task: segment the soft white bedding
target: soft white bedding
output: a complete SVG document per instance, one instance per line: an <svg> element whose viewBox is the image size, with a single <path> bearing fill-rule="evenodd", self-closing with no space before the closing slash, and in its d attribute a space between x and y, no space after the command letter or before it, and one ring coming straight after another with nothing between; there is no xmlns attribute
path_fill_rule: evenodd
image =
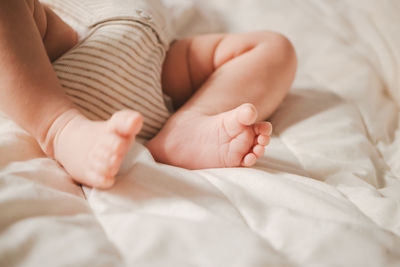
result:
<svg viewBox="0 0 400 267"><path fill-rule="evenodd" d="M164 0L171 8L174 27L179 35L222 30L234 32L267 29L285 33L295 44L299 59L299 72L291 93L271 120L275 127L273 139L264 156L254 168L215 169L191 171L155 163L143 145L137 143L126 158L115 187L107 191L92 190L75 185L64 171L53 161L44 157L34 140L5 116L0 116L0 266L312 266L400 266L400 27L400 3L396 0L368 1L234 0Z"/></svg>

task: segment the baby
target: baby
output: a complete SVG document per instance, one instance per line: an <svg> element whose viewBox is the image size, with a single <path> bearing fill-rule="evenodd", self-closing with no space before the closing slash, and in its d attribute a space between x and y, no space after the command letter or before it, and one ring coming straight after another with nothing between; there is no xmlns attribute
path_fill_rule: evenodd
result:
<svg viewBox="0 0 400 267"><path fill-rule="evenodd" d="M264 31L260 32L233 34L214 34L195 36L173 42L165 56L160 77L163 93L171 98L175 111L168 119L163 127L146 145L155 159L159 162L189 169L252 166L264 153L264 147L268 145L272 128L270 123L263 121L271 115L282 101L294 80L297 62L294 48L288 40L278 33ZM76 32L56 15L49 7L41 4L36 0L2 0L0 6L0 110L33 135L48 156L55 158L77 182L98 188L108 188L112 186L123 159L143 125L142 113L129 109L117 111L108 120L98 121L90 120L66 95L51 63L59 58L76 45L78 41Z"/></svg>

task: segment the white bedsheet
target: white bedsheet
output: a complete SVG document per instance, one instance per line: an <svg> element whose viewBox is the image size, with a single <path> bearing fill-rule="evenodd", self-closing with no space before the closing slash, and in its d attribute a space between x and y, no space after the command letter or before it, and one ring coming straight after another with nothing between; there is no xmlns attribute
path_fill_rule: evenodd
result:
<svg viewBox="0 0 400 267"><path fill-rule="evenodd" d="M4 116L0 116L0 266L303 266L400 266L400 16L400 3L396 0L368 1L234 0L165 0L174 15L173 25L179 35L220 30L235 32L266 29L283 32L293 41L299 56L299 72L291 92L272 119L275 129L271 144L263 157L254 168L215 169L191 171L156 163L141 143L136 143L124 162L115 187L107 191L83 189L73 183L65 172L52 160L45 158L32 138Z"/></svg>

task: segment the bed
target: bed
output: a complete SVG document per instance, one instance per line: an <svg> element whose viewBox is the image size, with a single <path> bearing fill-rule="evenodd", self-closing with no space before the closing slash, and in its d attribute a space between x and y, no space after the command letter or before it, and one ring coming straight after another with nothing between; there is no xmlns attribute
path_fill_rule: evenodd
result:
<svg viewBox="0 0 400 267"><path fill-rule="evenodd" d="M4 115L0 114L0 266L247 266L400 266L400 15L400 3L396 0L321 1L315 0L164 0L172 15L171 23L178 36L220 31L237 32L268 29L286 34L295 45L299 60L299 69L294 85L284 102L270 119L274 126L274 134L265 154L253 168L206 169L192 171L156 163L142 143L138 141L128 154L118 175L118 182L112 189L104 191L82 187L74 183L57 163L45 157L34 139Z"/></svg>

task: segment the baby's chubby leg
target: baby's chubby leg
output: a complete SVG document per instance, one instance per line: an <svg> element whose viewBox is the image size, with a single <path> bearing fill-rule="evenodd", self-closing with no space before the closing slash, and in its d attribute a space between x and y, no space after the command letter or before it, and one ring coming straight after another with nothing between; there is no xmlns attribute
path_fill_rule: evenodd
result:
<svg viewBox="0 0 400 267"><path fill-rule="evenodd" d="M168 53L163 69L163 91L172 97L175 108L179 108L156 137L148 143L148 147L157 161L191 169L219 167L252 166L264 152L264 148L268 143L272 128L268 122L262 121L271 115L282 101L294 79L297 63L294 48L284 36L271 32L256 32L240 34L213 34L194 37L175 42Z"/></svg>
<svg viewBox="0 0 400 267"><path fill-rule="evenodd" d="M35 137L47 155L56 158L73 177L78 182L92 186L103 188L111 186L114 182L115 175L119 168L123 157L134 140L136 133L140 130L142 123L141 115L136 112L128 110L117 112L109 121L95 122L91 121L82 115L65 95L50 62L49 57L56 57L74 45L74 32L53 13L45 9L38 1L22 0L2 0L0 6L0 110L4 112L12 119ZM66 38L59 38L60 33L68 34Z"/></svg>
<svg viewBox="0 0 400 267"><path fill-rule="evenodd" d="M71 48L77 43L78 39L77 33L67 24L58 17L51 9L46 6L41 4L38 0L25 0L30 11L33 17L47 53L51 61L53 61L59 57Z"/></svg>

